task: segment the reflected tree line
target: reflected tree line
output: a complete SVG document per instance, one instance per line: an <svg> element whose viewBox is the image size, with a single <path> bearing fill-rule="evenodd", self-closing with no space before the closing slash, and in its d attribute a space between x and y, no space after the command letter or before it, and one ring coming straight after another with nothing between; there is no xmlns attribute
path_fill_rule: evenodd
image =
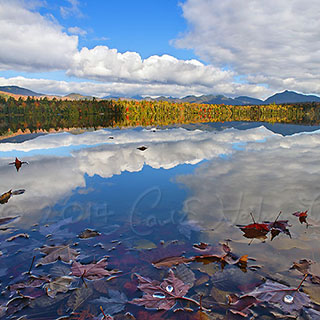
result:
<svg viewBox="0 0 320 320"><path fill-rule="evenodd" d="M112 100L66 100L28 97L27 99L17 99L0 97L0 136L10 135L20 131L25 132L31 132L57 130L73 128L127 127L138 126L162 126L178 124L237 121L256 121L276 123L286 123L315 125L320 123L320 103L314 103L250 106L234 106L184 103L176 103L165 101Z"/></svg>

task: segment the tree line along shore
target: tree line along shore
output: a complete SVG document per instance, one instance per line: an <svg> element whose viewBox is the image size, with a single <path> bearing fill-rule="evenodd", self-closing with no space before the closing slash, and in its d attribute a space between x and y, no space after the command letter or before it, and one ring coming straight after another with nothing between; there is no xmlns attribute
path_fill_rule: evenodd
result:
<svg viewBox="0 0 320 320"><path fill-rule="evenodd" d="M167 101L127 100L67 100L27 97L26 99L9 97L0 97L0 136L7 136L18 132L32 132L57 130L72 128L129 127L142 126L163 126L180 124L239 121L302 124L315 125L320 123L320 103L308 103L256 105L246 105L236 106L188 103L176 103Z"/></svg>

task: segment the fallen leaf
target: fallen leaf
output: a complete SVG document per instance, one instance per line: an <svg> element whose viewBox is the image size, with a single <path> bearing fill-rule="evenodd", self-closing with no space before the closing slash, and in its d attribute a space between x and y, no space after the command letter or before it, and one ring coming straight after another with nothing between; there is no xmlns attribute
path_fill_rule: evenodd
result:
<svg viewBox="0 0 320 320"><path fill-rule="evenodd" d="M38 265L43 265L55 262L55 261L60 260L64 262L69 264L74 260L76 259L79 254L77 251L69 247L69 245L63 245L59 246L44 246L39 250L43 253L47 255L39 261Z"/></svg>
<svg viewBox="0 0 320 320"><path fill-rule="evenodd" d="M16 157L14 162L8 164L11 165L15 165L17 172L18 172L22 165L23 164L29 164L28 162L22 161L20 160Z"/></svg>
<svg viewBox="0 0 320 320"><path fill-rule="evenodd" d="M144 151L148 148L144 146L139 147L137 149L141 151Z"/></svg>
<svg viewBox="0 0 320 320"><path fill-rule="evenodd" d="M243 256L239 258L231 252L231 248L226 244L222 244L218 249L217 253L215 254L206 254L197 256L190 258L190 260L198 262L202 262L203 264L207 264L215 262L220 263L222 270L227 264L234 265L238 265L245 269L246 269L248 255Z"/></svg>
<svg viewBox="0 0 320 320"><path fill-rule="evenodd" d="M97 318L89 311L91 310L86 309L79 312L73 312L71 317L66 318L68 319L77 320L97 320ZM62 318L57 319L58 320Z"/></svg>
<svg viewBox="0 0 320 320"><path fill-rule="evenodd" d="M101 233L95 230L90 229L86 229L77 236L82 239L86 239L99 236L100 234L101 236Z"/></svg>
<svg viewBox="0 0 320 320"><path fill-rule="evenodd" d="M134 274L137 276L139 283L138 287L144 294L142 298L137 298L130 302L141 306L145 306L146 308L162 310L169 310L174 307L178 299L183 298L188 291L190 287L182 282L180 279L176 278L172 270L169 270L169 274L167 278L161 283L143 277L138 274Z"/></svg>
<svg viewBox="0 0 320 320"><path fill-rule="evenodd" d="M255 297L247 295L240 297L234 294L229 294L231 295L227 296L229 305L230 305L230 310L232 313L241 315L242 317L246 317L249 315L250 311L250 307L260 302L255 298Z"/></svg>
<svg viewBox="0 0 320 320"><path fill-rule="evenodd" d="M178 256L176 257L169 257L161 259L158 261L151 263L157 268L166 267L170 267L184 263L188 263L194 260L183 256Z"/></svg>
<svg viewBox="0 0 320 320"><path fill-rule="evenodd" d="M285 233L286 234L291 238L291 234L288 228L290 225L288 224L288 220L279 220L268 224L271 232L271 241L277 236L281 233Z"/></svg>
<svg viewBox="0 0 320 320"><path fill-rule="evenodd" d="M134 248L139 250L144 249L142 250L148 249L152 249L157 248L157 247L154 242L151 241L146 239L141 239L134 241L133 249Z"/></svg>
<svg viewBox="0 0 320 320"><path fill-rule="evenodd" d="M320 284L320 272L319 274L320 268L320 264L306 259L302 259L298 262L294 262L290 269L295 269L301 273L305 275L306 274L308 274L311 281L312 282L316 284Z"/></svg>
<svg viewBox="0 0 320 320"><path fill-rule="evenodd" d="M59 293L64 293L68 292L71 284L72 284L73 278L71 277L65 276L61 276L63 277L60 277L51 281L47 284L44 287L48 296L52 298L56 298L54 297Z"/></svg>
<svg viewBox="0 0 320 320"><path fill-rule="evenodd" d="M76 310L92 296L93 292L92 288L87 286L84 283L81 288L76 289L69 298L67 302L67 306L69 307L74 311Z"/></svg>
<svg viewBox="0 0 320 320"><path fill-rule="evenodd" d="M181 280L187 285L191 288L194 284L196 279L195 276L194 272L184 264L180 264L182 265L179 265L174 268L174 272L175 276Z"/></svg>
<svg viewBox="0 0 320 320"><path fill-rule="evenodd" d="M37 277L32 275L28 277L29 278L25 281L22 281L9 285L8 288L10 291L15 290L19 290L30 287L40 287L45 283L49 281L49 278L45 276L39 277Z"/></svg>
<svg viewBox="0 0 320 320"><path fill-rule="evenodd" d="M304 211L305 212L301 211L298 211L292 214L297 217L298 217L301 224L306 222L307 228L309 224L308 223L306 220L306 219L308 215L307 212L308 214L308 210Z"/></svg>
<svg viewBox="0 0 320 320"><path fill-rule="evenodd" d="M12 195L12 189L7 192L3 193L0 197L0 204L4 204L8 202Z"/></svg>
<svg viewBox="0 0 320 320"><path fill-rule="evenodd" d="M265 283L259 286L245 296L250 296L254 297L259 300L273 304L279 305L282 310L287 313L291 313L294 311L298 311L305 307L310 306L310 298L305 293L298 291L294 288L290 288L280 283L267 280Z"/></svg>
<svg viewBox="0 0 320 320"><path fill-rule="evenodd" d="M194 244L193 247L200 250L206 250L208 248L209 244L201 242L198 244Z"/></svg>
<svg viewBox="0 0 320 320"><path fill-rule="evenodd" d="M6 306L7 307L6 314L7 315L11 315L21 310L30 304L31 299L27 297L15 297L8 302Z"/></svg>
<svg viewBox="0 0 320 320"><path fill-rule="evenodd" d="M22 238L29 239L29 235L25 233L21 233L16 235L15 235L5 240L9 242L10 242L18 238Z"/></svg>
<svg viewBox="0 0 320 320"><path fill-rule="evenodd" d="M72 275L79 277L86 278L90 280L94 280L104 278L102 277L109 276L107 277L119 272L115 271L109 271L104 268L107 266L107 259L105 258L103 259L102 259L96 263L86 264L88 265L82 265L82 264L75 261L73 263L71 270L72 271Z"/></svg>
<svg viewBox="0 0 320 320"><path fill-rule="evenodd" d="M242 232L244 232L243 236L249 239L256 239L265 240L267 237L268 232L270 231L269 226L267 223L260 223L262 224L256 223L252 223L254 224L251 224L243 226L238 226Z"/></svg>
<svg viewBox="0 0 320 320"><path fill-rule="evenodd" d="M295 269L302 273L303 274L309 273L309 268L313 261L305 259L302 259L298 262L294 262L290 269Z"/></svg>
<svg viewBox="0 0 320 320"><path fill-rule="evenodd" d="M92 301L96 304L97 304L102 307L102 309L106 310L109 315L111 315L111 316L124 310L126 304L127 304L128 300L125 294L117 290L110 289L109 288L108 293L109 298L103 297L101 297Z"/></svg>

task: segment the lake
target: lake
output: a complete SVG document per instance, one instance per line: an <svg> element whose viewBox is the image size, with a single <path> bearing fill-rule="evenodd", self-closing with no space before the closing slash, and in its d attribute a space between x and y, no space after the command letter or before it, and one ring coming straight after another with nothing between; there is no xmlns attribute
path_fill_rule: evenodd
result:
<svg viewBox="0 0 320 320"><path fill-rule="evenodd" d="M319 319L320 289L319 241L320 235L320 127L316 126L246 122L224 122L181 125L158 127L111 129L107 128L94 131L57 133L29 136L25 139L9 138L0 143L1 198L0 211L0 318L7 319L120 319L244 319L257 315L258 319L276 319L290 314L303 319ZM11 164L16 158L27 163Z"/></svg>

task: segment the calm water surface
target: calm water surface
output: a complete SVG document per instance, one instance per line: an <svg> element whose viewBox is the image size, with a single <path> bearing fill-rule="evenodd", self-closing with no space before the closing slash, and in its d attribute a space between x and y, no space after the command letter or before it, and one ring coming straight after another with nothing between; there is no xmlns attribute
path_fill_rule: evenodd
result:
<svg viewBox="0 0 320 320"><path fill-rule="evenodd" d="M320 202L320 132L318 127L235 123L231 125L194 125L183 128L102 130L75 135L68 133L49 134L18 143L8 141L0 144L0 195L12 190L13 194L0 205L0 218L18 217L14 220L0 225L0 318L9 319L55 319L103 319L100 307L116 319L131 319L127 313L138 319L239 319L228 311L226 296L231 293L245 294L267 278L295 287L303 278L299 272L290 270L293 263L305 258L319 262ZM215 247L226 242L237 257L249 255L247 272L243 272L237 265L228 265L222 270L220 263L214 262L206 264L195 262L172 267L178 278L191 285L187 296L199 301L199 296L203 294L204 304L213 311L205 318L197 313L197 305L188 304L195 312L154 311L127 302L143 295L137 288L136 273L148 278L161 281L167 276L169 267L158 269L151 264L163 258L183 255L187 257L204 254L191 246L201 241ZM56 292L55 298L48 297L46 289L49 283L62 276L70 276L72 264L61 261L37 265L45 255L39 248L46 246L66 245L78 251L77 261L83 264L93 263L108 255L107 270L121 270L115 279L103 278L99 280L85 279L72 276L70 285ZM256 222L274 221L281 210L280 220L289 220L291 238L282 232L270 242L270 236L263 240L246 238L238 226L252 223L251 212ZM30 281L30 275L25 274L31 268L33 276L45 276L49 278L37 287L27 285L18 292L7 285ZM307 281L302 285L314 303L320 303L320 289ZM274 305L255 310L269 320L276 317L269 311L274 307L279 314L286 314ZM309 227L291 213L307 210ZM99 236L82 239L79 235L88 228L99 232ZM8 165L16 157L27 162L17 171L13 165ZM112 299L124 301L117 310ZM9 241L11 237L21 233L25 235ZM182 267L187 276L180 276ZM308 319L305 310L301 319Z"/></svg>

